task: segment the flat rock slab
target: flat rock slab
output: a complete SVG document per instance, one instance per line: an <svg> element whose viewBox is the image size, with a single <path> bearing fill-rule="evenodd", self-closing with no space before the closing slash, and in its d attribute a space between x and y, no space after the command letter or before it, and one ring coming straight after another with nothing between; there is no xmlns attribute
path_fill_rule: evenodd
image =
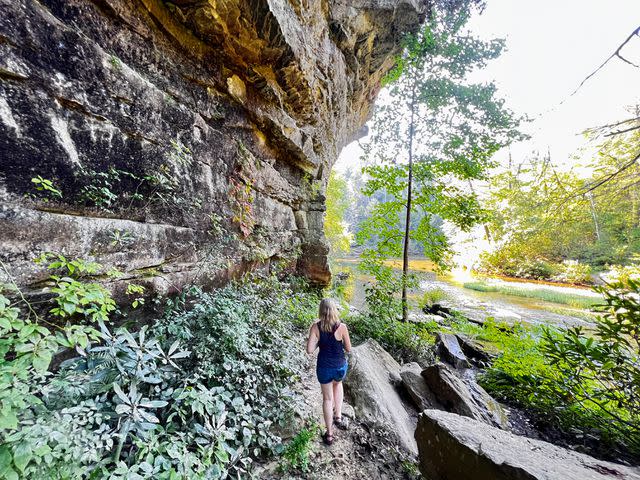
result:
<svg viewBox="0 0 640 480"><path fill-rule="evenodd" d="M394 385L400 378L400 366L375 340L369 340L363 344L353 348L350 361L349 371L344 384L352 404L359 419L367 421L374 424L387 426L397 437L401 445L413 454L417 454L417 447L414 439L415 423L407 411Z"/></svg>
<svg viewBox="0 0 640 480"><path fill-rule="evenodd" d="M607 479L626 480L640 480L640 475L637 469L599 460L592 457L556 446L549 443L515 435L489 426L474 419L436 410L426 410L420 416L415 436L419 447L420 469L425 478L432 480L603 480Z"/></svg>

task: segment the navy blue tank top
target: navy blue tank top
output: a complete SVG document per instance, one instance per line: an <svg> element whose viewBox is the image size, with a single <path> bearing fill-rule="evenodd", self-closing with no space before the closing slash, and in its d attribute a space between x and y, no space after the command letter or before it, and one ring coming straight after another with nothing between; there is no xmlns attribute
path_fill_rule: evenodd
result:
<svg viewBox="0 0 640 480"><path fill-rule="evenodd" d="M319 353L317 362L317 366L325 368L339 368L345 365L346 361L343 344L342 341L336 340L334 333L340 325L340 322L334 325L331 332L325 332L321 330L319 322L316 323L320 335L319 344Z"/></svg>

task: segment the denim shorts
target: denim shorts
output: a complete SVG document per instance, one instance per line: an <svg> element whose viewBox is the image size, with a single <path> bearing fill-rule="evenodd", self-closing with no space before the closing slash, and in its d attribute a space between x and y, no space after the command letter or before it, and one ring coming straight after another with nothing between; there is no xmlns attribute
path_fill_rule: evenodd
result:
<svg viewBox="0 0 640 480"><path fill-rule="evenodd" d="M345 363L342 367L325 367L317 366L316 371L317 377L320 384L327 384L333 381L337 382L341 381L345 378L349 364Z"/></svg>

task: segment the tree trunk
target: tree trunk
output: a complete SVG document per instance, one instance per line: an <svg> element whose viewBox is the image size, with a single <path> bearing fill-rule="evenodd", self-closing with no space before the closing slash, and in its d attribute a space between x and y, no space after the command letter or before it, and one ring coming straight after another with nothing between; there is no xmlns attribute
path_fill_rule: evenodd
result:
<svg viewBox="0 0 640 480"><path fill-rule="evenodd" d="M411 117L409 129L409 154L407 194L405 227L403 253L402 297L402 322L408 322L407 284L409 260L409 240L412 200L412 188L413 166L413 150L414 127L416 83L415 79L412 87L411 102L410 106L411 110Z"/></svg>
<svg viewBox="0 0 640 480"><path fill-rule="evenodd" d="M590 208L592 215L594 223L595 232L598 243L601 239L601 233L594 201L592 192L588 192L588 197L590 204Z"/></svg>

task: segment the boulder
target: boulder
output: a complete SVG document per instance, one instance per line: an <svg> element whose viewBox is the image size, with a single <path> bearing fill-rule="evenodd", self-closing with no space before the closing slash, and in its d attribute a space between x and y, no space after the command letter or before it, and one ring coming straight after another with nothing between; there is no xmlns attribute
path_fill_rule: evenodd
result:
<svg viewBox="0 0 640 480"><path fill-rule="evenodd" d="M507 428L508 422L506 415L500 404L496 401L479 385L475 381L471 375L466 375L465 380L458 376L454 370L446 364L439 363L423 369L422 374L427 386L434 394L436 398L446 411L469 417L500 428Z"/></svg>
<svg viewBox="0 0 640 480"><path fill-rule="evenodd" d="M425 380L421 375L422 369L418 363L412 362L402 366L400 373L404 387L414 404L420 411L427 409L440 409L444 408L438 402L436 397L427 386Z"/></svg>
<svg viewBox="0 0 640 480"><path fill-rule="evenodd" d="M415 435L419 450L420 469L425 478L432 480L601 480L609 479L626 480L640 480L639 470L612 463L603 461L541 441L515 435L499 429L490 427L474 419L436 410L427 410L420 415Z"/></svg>
<svg viewBox="0 0 640 480"><path fill-rule="evenodd" d="M470 365L455 335L443 333L436 333L436 351L442 360L443 360L454 366L455 368L460 369L469 368Z"/></svg>
<svg viewBox="0 0 640 480"><path fill-rule="evenodd" d="M494 358L496 358L497 354L489 351L484 345L477 341L471 339L462 335L455 335L463 352L469 361L478 366L483 368L490 364Z"/></svg>
<svg viewBox="0 0 640 480"><path fill-rule="evenodd" d="M448 317L452 315L452 307L447 304L435 303L430 305L425 305L422 309L424 313L429 314L439 315L444 317Z"/></svg>
<svg viewBox="0 0 640 480"><path fill-rule="evenodd" d="M415 421L408 413L394 384L400 377L400 366L374 339L368 341L352 349L349 370L344 386L347 394L358 418L374 425L384 426L396 435L400 444L407 450L414 454L418 452L413 435L415 428Z"/></svg>

